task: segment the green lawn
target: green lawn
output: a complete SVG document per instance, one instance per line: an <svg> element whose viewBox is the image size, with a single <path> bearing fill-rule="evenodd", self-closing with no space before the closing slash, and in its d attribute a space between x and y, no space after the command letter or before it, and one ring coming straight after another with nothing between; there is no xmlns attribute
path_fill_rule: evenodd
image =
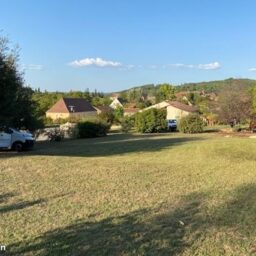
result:
<svg viewBox="0 0 256 256"><path fill-rule="evenodd" d="M248 138L226 138L216 134L184 135L176 133L157 135L113 135L103 138L67 141L56 143L38 143L33 151L18 154L10 152L0 154L0 245L6 245L7 255L252 255L256 248L256 140Z"/></svg>

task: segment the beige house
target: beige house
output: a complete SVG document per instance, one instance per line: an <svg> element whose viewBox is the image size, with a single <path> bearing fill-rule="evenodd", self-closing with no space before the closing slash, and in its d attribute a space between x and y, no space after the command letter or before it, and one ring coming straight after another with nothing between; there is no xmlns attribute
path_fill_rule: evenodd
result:
<svg viewBox="0 0 256 256"><path fill-rule="evenodd" d="M174 119L179 120L179 119L192 113L197 113L198 111L198 110L195 106L189 105L176 101L164 101L162 102L161 102L146 108L140 111L140 112L143 111L153 108L160 109L166 108L167 112L167 120Z"/></svg>
<svg viewBox="0 0 256 256"><path fill-rule="evenodd" d="M183 103L176 101L170 101L168 106L166 107L167 111L167 120L174 119L179 120L179 119L188 115L192 113L198 113L198 109L194 106L190 105L187 105Z"/></svg>
<svg viewBox="0 0 256 256"><path fill-rule="evenodd" d="M84 99L80 98L61 98L58 102L53 105L46 113L46 117L53 119L53 120L60 119L73 118L71 117L78 118L82 118L94 116L98 115L96 110L89 102Z"/></svg>
<svg viewBox="0 0 256 256"><path fill-rule="evenodd" d="M116 97L109 106L113 109L115 109L119 107L122 107L123 109L125 101L121 98L120 97Z"/></svg>

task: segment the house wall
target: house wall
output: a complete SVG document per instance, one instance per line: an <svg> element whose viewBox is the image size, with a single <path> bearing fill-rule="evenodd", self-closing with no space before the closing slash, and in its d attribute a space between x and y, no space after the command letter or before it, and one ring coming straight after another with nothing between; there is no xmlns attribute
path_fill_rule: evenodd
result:
<svg viewBox="0 0 256 256"><path fill-rule="evenodd" d="M190 114L190 112L185 111L174 107L172 106L168 106L167 109L167 117L168 121L170 119L174 119L179 120L181 118Z"/></svg>
<svg viewBox="0 0 256 256"><path fill-rule="evenodd" d="M97 115L97 111L89 111L91 112L87 111L89 112L83 112L67 113L56 113L48 112L46 113L46 117L48 117L54 120L59 119L64 119L73 117L78 118L83 118L88 117L95 116Z"/></svg>
<svg viewBox="0 0 256 256"><path fill-rule="evenodd" d="M110 105L111 108L115 109L119 107L123 107L123 106L119 101L118 99L114 99L112 103Z"/></svg>

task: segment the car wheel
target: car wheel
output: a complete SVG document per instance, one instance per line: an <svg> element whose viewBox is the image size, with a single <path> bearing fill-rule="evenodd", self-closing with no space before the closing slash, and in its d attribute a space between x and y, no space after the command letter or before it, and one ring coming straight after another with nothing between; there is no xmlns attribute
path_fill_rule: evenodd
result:
<svg viewBox="0 0 256 256"><path fill-rule="evenodd" d="M23 147L22 143L20 142L16 142L15 144L14 142L13 149L18 152L22 151Z"/></svg>

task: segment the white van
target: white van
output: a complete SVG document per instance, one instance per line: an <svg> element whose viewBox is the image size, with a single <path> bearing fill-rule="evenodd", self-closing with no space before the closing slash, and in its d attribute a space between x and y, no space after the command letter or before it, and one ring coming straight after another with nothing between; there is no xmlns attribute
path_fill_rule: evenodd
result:
<svg viewBox="0 0 256 256"><path fill-rule="evenodd" d="M34 144L35 139L34 139L32 134L31 133L19 131L13 128L1 127L0 128L0 149L13 149L17 151L20 151L24 149L32 148Z"/></svg>

